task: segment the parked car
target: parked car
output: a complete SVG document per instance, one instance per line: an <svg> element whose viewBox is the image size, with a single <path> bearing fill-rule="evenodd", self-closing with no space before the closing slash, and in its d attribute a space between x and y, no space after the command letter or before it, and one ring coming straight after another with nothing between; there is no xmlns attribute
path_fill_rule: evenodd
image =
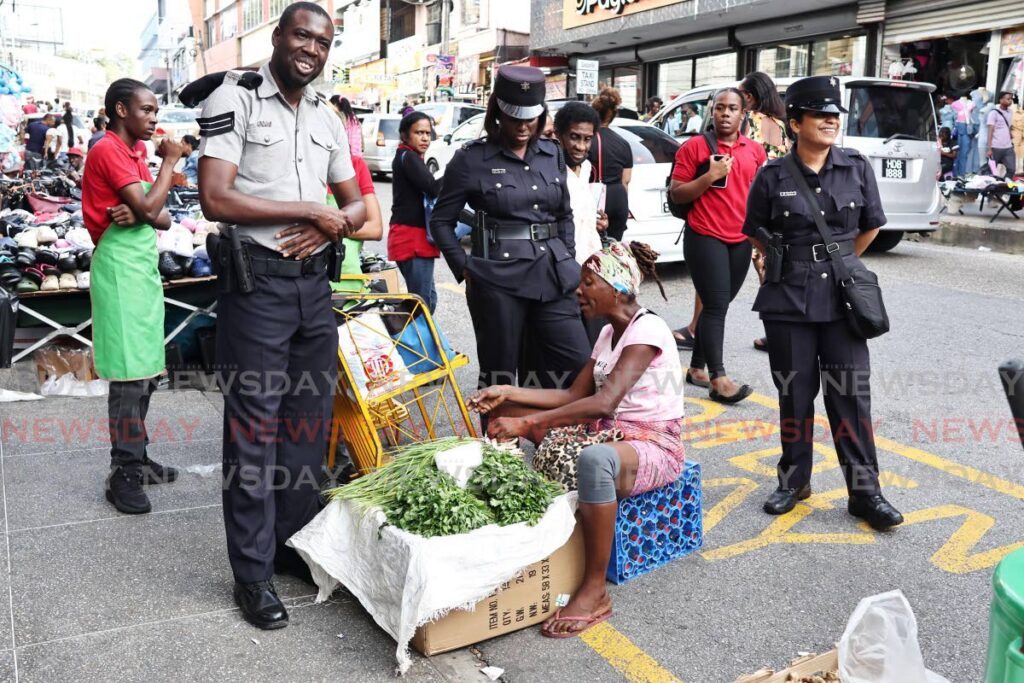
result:
<svg viewBox="0 0 1024 683"><path fill-rule="evenodd" d="M453 102L429 102L413 106L415 110L425 112L433 118L436 137L442 137L454 131L457 127L473 117L485 113L485 108L480 106Z"/></svg>
<svg viewBox="0 0 1024 683"><path fill-rule="evenodd" d="M666 180L670 173L673 160L680 143L655 125L630 118L614 118L610 128L626 141L631 148L634 164L628 190L629 215L623 241L627 243L633 240L646 243L659 253L659 262L674 262L684 260L682 240L677 240L683 225L682 221L672 216L668 209L666 193Z"/></svg>
<svg viewBox="0 0 1024 683"><path fill-rule="evenodd" d="M425 161L428 168L434 176L438 177L443 174L455 151L468 142L483 136L485 132L483 127L485 116L481 114L471 118L447 134L432 143L425 154Z"/></svg>
<svg viewBox="0 0 1024 683"><path fill-rule="evenodd" d="M841 116L838 144L858 151L868 159L875 173L884 210L888 221L870 247L875 251L889 251L900 242L905 232L927 233L938 229L942 199L937 182L940 160L937 139L937 126L932 95L936 87L932 84L877 78L855 77L838 77L843 91L843 105L851 113ZM711 124L710 103L714 93L722 88L736 86L735 81L695 89L674 98L651 122L683 143ZM681 125L684 104L700 112L700 125L691 127ZM781 94L797 78L787 78L776 81Z"/></svg>
<svg viewBox="0 0 1024 683"><path fill-rule="evenodd" d="M400 140L399 131L399 125L402 117L397 114L370 113L363 116L361 128L363 145L363 156L371 173L378 174L392 174L392 163Z"/></svg>
<svg viewBox="0 0 1024 683"><path fill-rule="evenodd" d="M170 107L159 110L157 127L151 139L155 147L158 147L163 138L169 135L174 139L179 140L185 135L190 135L198 137L200 128L197 119L202 110L178 107Z"/></svg>

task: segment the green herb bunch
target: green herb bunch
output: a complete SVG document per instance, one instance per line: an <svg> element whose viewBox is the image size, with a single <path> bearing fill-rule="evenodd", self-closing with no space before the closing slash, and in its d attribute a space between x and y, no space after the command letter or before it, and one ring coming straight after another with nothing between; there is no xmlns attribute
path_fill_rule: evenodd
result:
<svg viewBox="0 0 1024 683"><path fill-rule="evenodd" d="M499 525L503 526L523 522L531 526L537 523L547 510L554 498L563 492L560 485L545 478L540 474L526 466L522 459L516 454L485 445L483 463L474 470L466 489L487 504Z"/></svg>
<svg viewBox="0 0 1024 683"><path fill-rule="evenodd" d="M484 503L465 490L461 489L449 474L434 469L425 473L417 480L406 479L399 482L394 494L394 502L383 510L389 522L395 526L412 533L427 537L463 534L493 523L495 519Z"/></svg>

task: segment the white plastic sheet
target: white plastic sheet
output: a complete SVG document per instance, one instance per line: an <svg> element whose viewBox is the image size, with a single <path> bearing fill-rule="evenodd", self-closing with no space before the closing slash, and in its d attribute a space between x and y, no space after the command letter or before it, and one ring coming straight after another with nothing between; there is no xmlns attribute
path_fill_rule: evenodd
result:
<svg viewBox="0 0 1024 683"><path fill-rule="evenodd" d="M851 616L838 646L839 674L843 683L950 683L947 679L926 669L918 640L917 622L910 605L903 593L897 590L862 599Z"/></svg>
<svg viewBox="0 0 1024 683"><path fill-rule="evenodd" d="M288 542L305 560L319 589L317 602L325 601L341 583L355 596L380 627L397 640L398 673L406 673L411 663L408 646L418 626L435 620L456 609L470 609L502 583L527 566L545 558L567 542L575 525L576 496L574 492L557 497L537 525L531 527L523 523L502 527L493 524L466 534L427 539L386 525L384 515L377 510L361 515L350 502L333 501Z"/></svg>

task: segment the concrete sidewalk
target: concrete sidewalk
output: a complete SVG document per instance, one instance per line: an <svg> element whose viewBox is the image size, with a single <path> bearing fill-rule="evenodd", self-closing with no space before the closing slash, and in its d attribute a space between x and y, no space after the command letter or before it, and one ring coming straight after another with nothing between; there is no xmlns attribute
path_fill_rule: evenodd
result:
<svg viewBox="0 0 1024 683"><path fill-rule="evenodd" d="M1024 211L1016 211L1021 218L1016 220L1009 211L1003 210L995 221L991 220L998 210L998 206L993 207L987 201L984 210L979 212L977 203L963 206L963 214L956 213L952 214L944 213L940 215L940 229L924 238L933 243L976 249L982 248L997 252L1013 254L1024 254Z"/></svg>

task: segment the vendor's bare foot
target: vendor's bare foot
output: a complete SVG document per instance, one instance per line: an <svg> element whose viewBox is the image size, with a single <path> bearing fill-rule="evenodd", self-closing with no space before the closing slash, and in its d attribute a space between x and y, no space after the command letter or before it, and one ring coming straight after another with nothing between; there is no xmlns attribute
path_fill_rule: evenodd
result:
<svg viewBox="0 0 1024 683"><path fill-rule="evenodd" d="M602 586L600 589L590 590L583 588L571 599L567 606L560 609L558 617L552 616L542 626L543 631L550 634L572 633L584 630L588 626L588 622L581 619L568 617L580 617L591 619L597 618L606 614L611 610L612 604L610 596Z"/></svg>

